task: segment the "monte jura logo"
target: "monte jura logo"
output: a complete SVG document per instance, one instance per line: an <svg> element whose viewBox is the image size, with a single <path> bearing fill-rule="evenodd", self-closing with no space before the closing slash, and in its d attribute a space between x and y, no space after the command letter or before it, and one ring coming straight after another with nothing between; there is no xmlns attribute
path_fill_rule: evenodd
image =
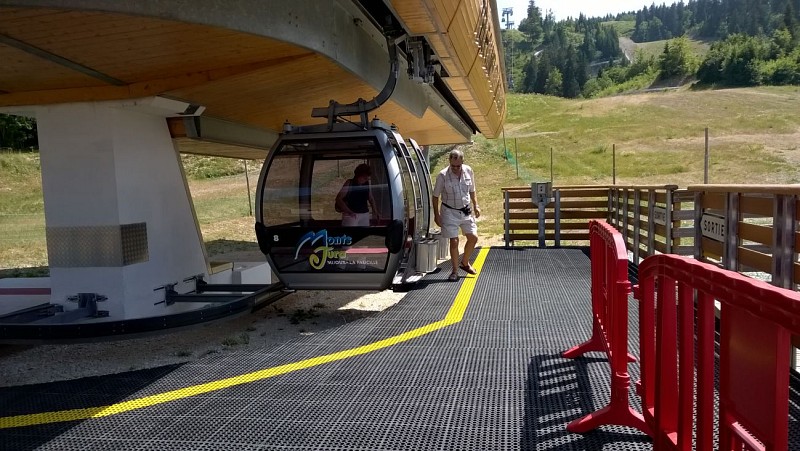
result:
<svg viewBox="0 0 800 451"><path fill-rule="evenodd" d="M343 249L336 247L349 246L353 245L353 238L347 235L343 235L334 237L329 237L326 228L317 232L308 232L299 239L296 246L295 261L299 258L300 251L306 246L312 247L312 252L308 259L310 266L315 269L322 269L331 259L331 263L346 263L347 251Z"/></svg>

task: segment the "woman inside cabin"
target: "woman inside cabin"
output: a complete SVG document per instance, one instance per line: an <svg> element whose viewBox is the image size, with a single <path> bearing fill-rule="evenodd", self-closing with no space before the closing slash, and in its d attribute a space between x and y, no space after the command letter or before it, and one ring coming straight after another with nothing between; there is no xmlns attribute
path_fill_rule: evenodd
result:
<svg viewBox="0 0 800 451"><path fill-rule="evenodd" d="M370 225L370 208L376 219L380 219L375 204L370 185L371 169L368 164L362 163L355 168L354 173L354 177L345 181L336 198L335 205L337 211L342 213L342 226L352 227L357 226L366 227Z"/></svg>

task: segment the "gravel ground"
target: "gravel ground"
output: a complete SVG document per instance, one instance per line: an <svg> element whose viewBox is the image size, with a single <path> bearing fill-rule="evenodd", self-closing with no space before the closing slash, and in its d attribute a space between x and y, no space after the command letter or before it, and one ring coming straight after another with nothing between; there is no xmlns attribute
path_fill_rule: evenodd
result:
<svg viewBox="0 0 800 451"><path fill-rule="evenodd" d="M144 337L121 340L74 344L25 346L17 345L0 345L0 387L70 380L92 376L104 375L194 361L211 354L226 353L257 347L270 347L290 341L301 336L318 333L379 312L399 302L406 293L387 290L381 292L367 291L301 291L291 294L260 311L206 324ZM252 251L225 253L226 261L255 261ZM503 244L502 236L481 236L479 246L497 246ZM443 270L449 270L449 262L440 260ZM460 252L465 242L462 236Z"/></svg>
<svg viewBox="0 0 800 451"><path fill-rule="evenodd" d="M255 347L269 347L306 335L314 334L376 313L400 301L404 294L388 290L380 292L346 291L305 291L293 293L260 311L212 323L145 337L122 340L75 344L23 346L19 345L0 345L0 387L68 380L195 361L210 354L227 353Z"/></svg>

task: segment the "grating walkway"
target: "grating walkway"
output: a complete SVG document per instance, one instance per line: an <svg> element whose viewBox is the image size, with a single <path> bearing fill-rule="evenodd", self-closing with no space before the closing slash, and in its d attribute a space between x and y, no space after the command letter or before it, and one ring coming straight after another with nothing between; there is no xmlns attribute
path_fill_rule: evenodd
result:
<svg viewBox="0 0 800 451"><path fill-rule="evenodd" d="M449 263L437 274L430 275L400 303L379 314L277 347L207 358L193 363L74 381L0 389L0 449L17 450L258 450L263 449L334 450L637 450L653 449L648 438L635 430L610 426L584 436L567 433L565 423L607 404L609 393L609 367L601 355L571 361L560 357L562 351L588 338L591 332L589 293L589 259L581 249L494 249L477 252L476 266L483 265L477 277L463 277L459 283L448 283Z"/></svg>

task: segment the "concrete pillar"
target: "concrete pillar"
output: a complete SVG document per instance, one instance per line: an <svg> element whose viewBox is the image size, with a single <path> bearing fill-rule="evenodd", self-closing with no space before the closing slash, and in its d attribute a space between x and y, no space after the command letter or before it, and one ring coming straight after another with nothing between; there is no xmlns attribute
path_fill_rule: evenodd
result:
<svg viewBox="0 0 800 451"><path fill-rule="evenodd" d="M164 299L164 290L154 291L157 287L177 282L176 291L185 293L194 287L182 281L189 276L208 273L204 249L177 151L173 145L165 118L180 111L179 102L154 98L114 103L80 103L35 107L40 145L47 242L53 303L63 303L67 311L78 307L66 299L79 293L97 293L108 298L97 307L110 313L107 320L120 320L162 315L199 308L196 304L153 305Z"/></svg>

